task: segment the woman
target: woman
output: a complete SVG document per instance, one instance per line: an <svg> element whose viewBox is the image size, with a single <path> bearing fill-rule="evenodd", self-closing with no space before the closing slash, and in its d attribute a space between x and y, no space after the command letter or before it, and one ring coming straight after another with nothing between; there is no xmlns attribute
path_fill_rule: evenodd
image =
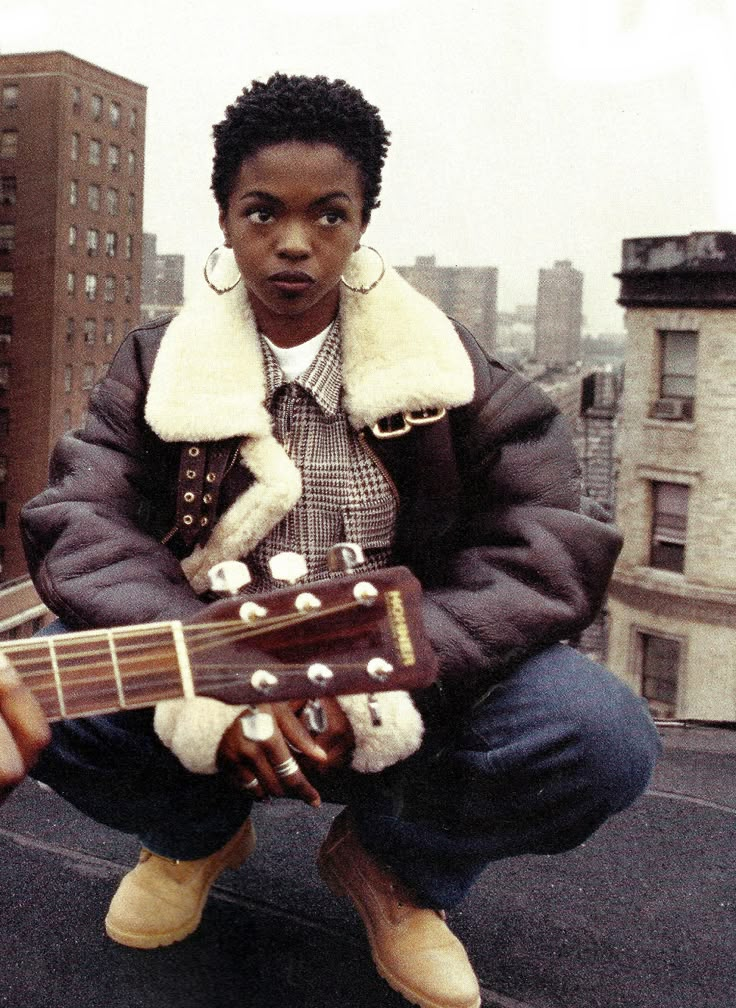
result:
<svg viewBox="0 0 736 1008"><path fill-rule="evenodd" d="M486 358L468 332L451 322L360 243L378 199L388 136L376 109L343 81L277 75L244 91L215 128L213 184L227 254L206 264L202 296L172 321L143 326L126 340L92 399L86 430L64 438L53 455L51 486L25 508L23 520L29 563L39 592L68 627L87 627L195 616L206 607L207 570L222 559L247 559L255 591L273 586L267 559L285 549L304 554L310 579L328 576L324 553L335 541L354 540L365 550L365 569L406 563L425 585L424 618L441 670L439 687L413 697L397 692L381 699L381 725L373 725L360 698L324 703L322 730L310 732L294 705L272 704L250 712L203 699L158 704L158 709L59 725L36 774L98 820L141 836L142 861L121 883L106 920L108 935L125 944L146 948L179 940L196 929L210 885L224 867L240 863L255 843L248 816L253 799L286 795L317 805L321 795L347 804L320 850L320 869L332 888L352 898L366 925L376 966L392 986L418 1005L471 1007L480 1004L477 980L442 911L458 902L490 861L516 854L568 850L641 794L658 753L655 733L638 700L610 674L557 642L584 627L599 607L620 544L616 531L581 507L574 450L559 412L534 385Z"/></svg>

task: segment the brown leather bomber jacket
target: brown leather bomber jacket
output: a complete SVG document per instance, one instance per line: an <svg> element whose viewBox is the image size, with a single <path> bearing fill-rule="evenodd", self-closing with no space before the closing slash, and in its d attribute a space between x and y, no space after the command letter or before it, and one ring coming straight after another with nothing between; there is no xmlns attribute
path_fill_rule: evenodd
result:
<svg viewBox="0 0 736 1008"><path fill-rule="evenodd" d="M512 664L543 646L574 635L590 622L600 605L621 544L618 533L594 508L581 503L577 460L567 425L552 402L534 384L499 364L488 360L467 330L455 326L474 369L475 395L469 404L449 410L446 417L391 440L377 440L368 428L365 436L384 463L397 488L400 501L394 560L411 568L425 586L424 618L446 684L473 684L472 693L498 679ZM163 442L144 421L144 408L150 376L167 320L137 328L121 346L105 379L92 394L86 428L63 436L52 456L49 487L25 506L20 522L31 575L44 602L72 628L102 627L167 619L190 619L207 604L193 593L178 562L192 546L192 537L177 531L177 482L184 444ZM242 466L224 466L214 520L246 488L249 476ZM227 456L228 446L218 443L216 454Z"/></svg>

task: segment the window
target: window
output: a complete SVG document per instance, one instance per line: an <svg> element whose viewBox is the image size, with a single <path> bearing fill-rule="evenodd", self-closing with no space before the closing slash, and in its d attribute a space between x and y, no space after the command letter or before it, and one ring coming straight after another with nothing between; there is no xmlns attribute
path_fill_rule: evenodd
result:
<svg viewBox="0 0 736 1008"><path fill-rule="evenodd" d="M111 258L116 257L117 247L117 233L113 232L106 232L105 243L106 255Z"/></svg>
<svg viewBox="0 0 736 1008"><path fill-rule="evenodd" d="M116 289L116 279L114 275L109 275L104 278L104 302L111 303L115 301Z"/></svg>
<svg viewBox="0 0 736 1008"><path fill-rule="evenodd" d="M6 345L10 343L13 335L13 316L7 315L0 315L0 344Z"/></svg>
<svg viewBox="0 0 736 1008"><path fill-rule="evenodd" d="M103 101L101 96L92 94L90 102L90 109L93 120L97 121L101 120Z"/></svg>
<svg viewBox="0 0 736 1008"><path fill-rule="evenodd" d="M18 134L16 130L3 130L0 136L0 158L9 159L17 157Z"/></svg>
<svg viewBox="0 0 736 1008"><path fill-rule="evenodd" d="M7 435L9 432L9 410L6 408L0 408L0 435Z"/></svg>
<svg viewBox="0 0 736 1008"><path fill-rule="evenodd" d="M64 393L71 393L73 386L73 368L71 364L67 364L64 368Z"/></svg>
<svg viewBox="0 0 736 1008"><path fill-rule="evenodd" d="M4 484L7 478L8 464L8 456L4 454L0 454L0 484Z"/></svg>
<svg viewBox="0 0 736 1008"><path fill-rule="evenodd" d="M78 232L76 225L70 225L68 231L68 244L70 248L76 248Z"/></svg>
<svg viewBox="0 0 736 1008"><path fill-rule="evenodd" d="M94 364L85 364L83 368L82 389L87 391L92 389L94 385Z"/></svg>
<svg viewBox="0 0 736 1008"><path fill-rule="evenodd" d="M115 172L119 171L120 163L120 148L114 144L110 144L108 150L108 166L111 171Z"/></svg>
<svg viewBox="0 0 736 1008"><path fill-rule="evenodd" d="M88 301L95 301L97 294L97 288L98 280L97 275L88 273L85 277L85 295Z"/></svg>
<svg viewBox="0 0 736 1008"><path fill-rule="evenodd" d="M695 392L697 365L697 347L698 333L691 331L659 331L659 385L658 398L653 405L650 416L658 419L675 420L692 420L694 413Z"/></svg>
<svg viewBox="0 0 736 1008"><path fill-rule="evenodd" d="M80 140L80 135L76 132L71 134L70 143L70 159L75 162L79 160Z"/></svg>
<svg viewBox="0 0 736 1008"><path fill-rule="evenodd" d="M75 335L75 319L72 317L68 317L66 321L66 339L67 343L72 343Z"/></svg>
<svg viewBox="0 0 736 1008"><path fill-rule="evenodd" d="M17 85L4 85L2 89L2 106L7 109L18 108L19 88Z"/></svg>
<svg viewBox="0 0 736 1008"><path fill-rule="evenodd" d="M114 319L106 318L103 324L104 330L104 342L108 345L112 344L114 340Z"/></svg>
<svg viewBox="0 0 736 1008"><path fill-rule="evenodd" d="M71 416L71 412L68 408L64 410L63 424L64 430L67 431L71 430L72 424Z"/></svg>
<svg viewBox="0 0 736 1008"><path fill-rule="evenodd" d="M78 199L79 189L77 180L70 180L69 198L69 202L70 206L75 207L78 205Z"/></svg>
<svg viewBox="0 0 736 1008"><path fill-rule="evenodd" d="M86 243L87 253L91 256L97 256L99 249L99 231L95 229L88 229L87 232Z"/></svg>
<svg viewBox="0 0 736 1008"><path fill-rule="evenodd" d="M72 90L72 108L74 112L78 114L81 110L82 100L81 88L75 86Z"/></svg>
<svg viewBox="0 0 736 1008"><path fill-rule="evenodd" d="M659 482L652 482L653 513L650 566L677 572L684 572L687 517L689 494L689 487L683 484Z"/></svg>
<svg viewBox="0 0 736 1008"><path fill-rule="evenodd" d="M133 236L129 234L126 236L125 255L126 260L132 259L133 251Z"/></svg>
<svg viewBox="0 0 736 1008"><path fill-rule="evenodd" d="M111 188L107 189L107 207L109 215L117 215L119 208L119 195L118 190Z"/></svg>
<svg viewBox="0 0 736 1008"><path fill-rule="evenodd" d="M2 363L0 366L0 391L8 391L10 384L10 365L6 363Z"/></svg>
<svg viewBox="0 0 736 1008"><path fill-rule="evenodd" d="M12 271L0 271L0 297L8 297L13 295L14 291L14 275Z"/></svg>
<svg viewBox="0 0 736 1008"><path fill-rule="evenodd" d="M90 345L94 344L96 340L96 320L92 318L86 318L84 324L84 342Z"/></svg>
<svg viewBox="0 0 736 1008"><path fill-rule="evenodd" d="M88 206L90 210L97 211L100 209L100 189L98 185L94 184L90 184L88 188Z"/></svg>
<svg viewBox="0 0 736 1008"><path fill-rule="evenodd" d="M135 175L136 167L136 156L134 151L130 151L128 154L128 172L130 176Z"/></svg>
<svg viewBox="0 0 736 1008"><path fill-rule="evenodd" d="M132 279L129 275L124 278L124 298L127 304L132 300Z"/></svg>
<svg viewBox="0 0 736 1008"><path fill-rule="evenodd" d="M0 205L11 206L16 204L17 191L16 176L3 176L0 180Z"/></svg>
<svg viewBox="0 0 736 1008"><path fill-rule="evenodd" d="M101 151L102 147L101 142L97 139L91 139L89 142L89 151L88 160L90 165L95 166L99 166L101 162Z"/></svg>
<svg viewBox="0 0 736 1008"><path fill-rule="evenodd" d="M135 132L137 128L137 110L134 108L130 110L129 117L129 127L131 132Z"/></svg>
<svg viewBox="0 0 736 1008"><path fill-rule="evenodd" d="M9 223L7 224L0 224L0 252L10 252L14 250L15 246L15 223Z"/></svg>
<svg viewBox="0 0 736 1008"><path fill-rule="evenodd" d="M128 216L133 217L135 216L136 208L136 197L135 193L129 193L127 201Z"/></svg>
<svg viewBox="0 0 736 1008"><path fill-rule="evenodd" d="M638 633L639 641L641 672L641 694L647 699L653 716L661 718L673 718L677 713L677 692L681 654L681 644L678 640L647 633Z"/></svg>
<svg viewBox="0 0 736 1008"><path fill-rule="evenodd" d="M115 127L119 126L121 115L121 107L119 103L112 100L109 105L109 120L111 125Z"/></svg>
<svg viewBox="0 0 736 1008"><path fill-rule="evenodd" d="M76 277L74 272L67 272L67 290L68 294L72 295L75 293L76 285Z"/></svg>

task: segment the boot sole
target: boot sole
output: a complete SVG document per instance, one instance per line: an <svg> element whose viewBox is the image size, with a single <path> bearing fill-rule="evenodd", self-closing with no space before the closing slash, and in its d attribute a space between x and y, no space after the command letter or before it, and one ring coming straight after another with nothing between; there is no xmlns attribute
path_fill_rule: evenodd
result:
<svg viewBox="0 0 736 1008"><path fill-rule="evenodd" d="M353 895L343 884L338 874L323 855L319 855L317 863L320 876L334 895L347 899L353 904L364 924L373 961L378 973L389 986L419 1008L448 1008L448 1003L429 999L419 994L394 975L382 961L377 951L368 913L361 900ZM450 1008L481 1008L481 997L461 1004L457 1003Z"/></svg>
<svg viewBox="0 0 736 1008"><path fill-rule="evenodd" d="M124 946L143 950L164 947L185 939L193 933L200 924L205 904L212 886L223 870L239 868L254 851L256 844L255 832L252 828L243 836L205 887L200 901L193 916L184 924L177 928L163 933L138 933L118 928L106 918L105 923L105 933L115 942Z"/></svg>

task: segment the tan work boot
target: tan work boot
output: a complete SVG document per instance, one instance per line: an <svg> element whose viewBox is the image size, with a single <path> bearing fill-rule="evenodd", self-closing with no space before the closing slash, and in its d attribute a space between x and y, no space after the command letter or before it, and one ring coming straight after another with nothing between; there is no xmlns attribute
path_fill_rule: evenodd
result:
<svg viewBox="0 0 736 1008"><path fill-rule="evenodd" d="M366 927L373 958L379 974L397 991L420 1008L479 1008L481 1001L478 983L463 946L447 927L442 912L416 906L411 895L398 879L380 865L362 846L353 830L347 812L342 812L334 821L318 855L318 866L323 879L337 895L347 896L352 900Z"/></svg>
<svg viewBox="0 0 736 1008"><path fill-rule="evenodd" d="M255 848L255 832L249 818L226 845L208 857L190 861L176 861L152 853L144 848L141 853L138 865L123 878L112 900L105 922L107 935L118 943L135 948L146 949L172 944L185 938L198 927L211 885L225 868L238 868Z"/></svg>

